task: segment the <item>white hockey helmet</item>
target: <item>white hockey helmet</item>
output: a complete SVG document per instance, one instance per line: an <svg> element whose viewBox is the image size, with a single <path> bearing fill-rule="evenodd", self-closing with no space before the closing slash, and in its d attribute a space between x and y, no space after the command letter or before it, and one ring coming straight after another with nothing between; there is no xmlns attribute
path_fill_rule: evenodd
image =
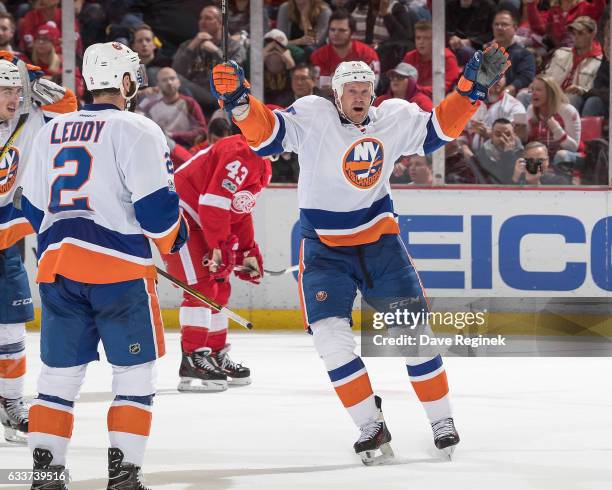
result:
<svg viewBox="0 0 612 490"><path fill-rule="evenodd" d="M138 54L123 44L117 42L95 43L88 47L84 53L82 74L88 90L119 89L124 97L129 100L134 96L140 86L146 85L146 69L141 65ZM129 93L125 93L122 82L124 74L128 74L133 85Z"/></svg>
<svg viewBox="0 0 612 490"><path fill-rule="evenodd" d="M338 100L342 97L344 84L352 82L367 82L371 84L372 90L372 96L374 96L375 82L375 75L371 68L363 61L349 61L345 62L341 62L335 69L332 79L332 89Z"/></svg>
<svg viewBox="0 0 612 490"><path fill-rule="evenodd" d="M22 81L20 75L19 68L13 63L5 59L0 59L0 87L22 87Z"/></svg>

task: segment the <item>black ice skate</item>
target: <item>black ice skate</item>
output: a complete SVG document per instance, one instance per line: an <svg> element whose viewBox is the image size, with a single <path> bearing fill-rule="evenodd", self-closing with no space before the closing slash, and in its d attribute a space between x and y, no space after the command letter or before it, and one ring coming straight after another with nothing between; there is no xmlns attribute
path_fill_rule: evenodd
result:
<svg viewBox="0 0 612 490"><path fill-rule="evenodd" d="M361 458L363 464L369 466L383 464L391 460L394 456L393 450L389 444L391 440L391 435L387 428L381 409L382 401L380 397L375 396L375 402L379 412L377 420L360 428L361 434L358 440L354 445L354 450Z"/></svg>
<svg viewBox="0 0 612 490"><path fill-rule="evenodd" d="M28 412L29 408L24 402L22 398L12 399L7 399L0 396L0 421L4 429L4 436L7 442L19 444L27 444L28 420Z"/></svg>
<svg viewBox="0 0 612 490"><path fill-rule="evenodd" d="M453 418L445 418L431 424L434 436L434 442L436 447L450 460L457 444L461 441L455 428Z"/></svg>
<svg viewBox="0 0 612 490"><path fill-rule="evenodd" d="M229 385L247 385L251 383L250 373L250 369L242 365L231 360L228 353L231 347L231 344L226 344L225 347L213 355L213 357L219 369L227 376Z"/></svg>
<svg viewBox="0 0 612 490"><path fill-rule="evenodd" d="M51 451L39 448L35 448L33 452L33 459L34 463L33 468L33 478L31 490L69 490L66 485L67 477L64 466L58 465L50 465L53 458Z"/></svg>
<svg viewBox="0 0 612 490"><path fill-rule="evenodd" d="M219 369L211 354L211 348L201 348L190 354L183 352L182 359L179 371L180 381L178 388L179 391L203 392L215 392L228 390L227 375Z"/></svg>
<svg viewBox="0 0 612 490"><path fill-rule="evenodd" d="M124 454L119 448L108 448L108 466L109 478L107 490L150 490L150 488L144 486L141 480L142 474L139 467L129 463L123 463Z"/></svg>

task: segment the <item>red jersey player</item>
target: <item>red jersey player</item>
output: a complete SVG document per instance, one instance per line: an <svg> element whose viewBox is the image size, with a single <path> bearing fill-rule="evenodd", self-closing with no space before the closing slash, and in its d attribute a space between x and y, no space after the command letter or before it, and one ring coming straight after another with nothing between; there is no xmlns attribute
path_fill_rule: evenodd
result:
<svg viewBox="0 0 612 490"><path fill-rule="evenodd" d="M271 173L270 162L252 151L241 134L221 139L212 146L201 151L177 169L175 176L175 185L190 226L191 237L180 253L164 256L168 272L183 280L206 296L223 305L227 305L231 290L229 277L236 263L252 270L252 272L234 272L241 279L258 284L262 278L263 264L261 254L255 240L251 213L258 193L269 184ZM214 312L185 293L180 309L181 341L183 354L179 374L181 380L178 387L179 391L225 391L230 384L242 385L251 383L249 368L232 361L227 354L231 345L226 343L227 331L227 318L223 314Z"/></svg>

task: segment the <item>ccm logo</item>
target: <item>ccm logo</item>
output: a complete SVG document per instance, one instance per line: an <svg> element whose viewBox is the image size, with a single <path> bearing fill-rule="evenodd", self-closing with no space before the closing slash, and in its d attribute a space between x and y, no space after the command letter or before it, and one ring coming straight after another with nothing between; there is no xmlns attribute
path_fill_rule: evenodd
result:
<svg viewBox="0 0 612 490"><path fill-rule="evenodd" d="M32 298L26 298L22 299L15 300L12 302L12 306L19 306L31 304L33 302Z"/></svg>

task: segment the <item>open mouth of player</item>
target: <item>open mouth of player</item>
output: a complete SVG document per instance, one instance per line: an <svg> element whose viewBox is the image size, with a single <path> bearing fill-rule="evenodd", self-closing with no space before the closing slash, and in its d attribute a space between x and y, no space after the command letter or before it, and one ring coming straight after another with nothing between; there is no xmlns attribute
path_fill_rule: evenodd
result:
<svg viewBox="0 0 612 490"><path fill-rule="evenodd" d="M358 114L363 115L364 111L365 111L365 107L361 105L355 105L357 106L353 106L353 109L354 113Z"/></svg>

